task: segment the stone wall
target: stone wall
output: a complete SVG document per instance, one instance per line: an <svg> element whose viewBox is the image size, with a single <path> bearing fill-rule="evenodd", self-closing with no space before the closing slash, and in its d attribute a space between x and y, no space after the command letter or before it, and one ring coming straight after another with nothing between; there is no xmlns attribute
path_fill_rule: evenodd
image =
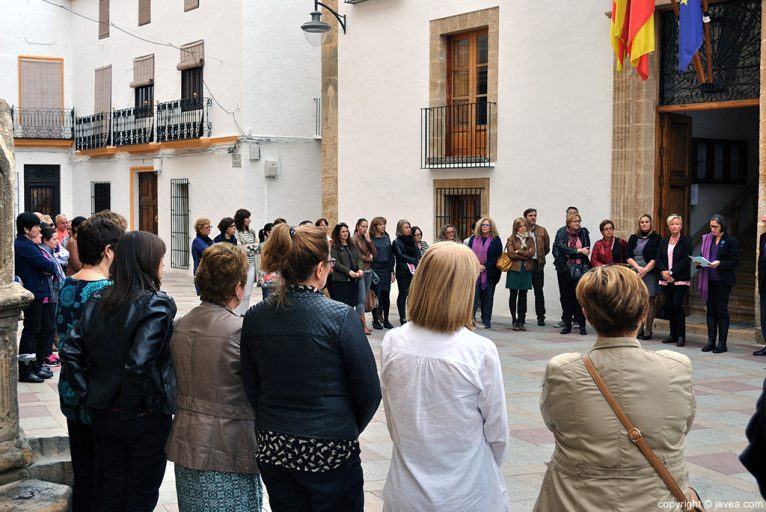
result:
<svg viewBox="0 0 766 512"><path fill-rule="evenodd" d="M321 53L322 67L322 210L323 217L328 219L330 230L337 223L338 217L338 40L340 27L334 16L325 10L323 19L332 27L322 45ZM338 8L338 0L326 0L326 4L337 12Z"/></svg>

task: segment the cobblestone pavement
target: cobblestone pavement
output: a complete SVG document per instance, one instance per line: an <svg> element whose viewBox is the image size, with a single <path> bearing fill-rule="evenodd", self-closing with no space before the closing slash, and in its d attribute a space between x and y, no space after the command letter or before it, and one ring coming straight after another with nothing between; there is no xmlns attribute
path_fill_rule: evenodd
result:
<svg viewBox="0 0 766 512"><path fill-rule="evenodd" d="M690 338L685 348L677 348L693 360L695 387L698 407L693 429L687 438L686 451L691 485L698 489L703 497L714 501L707 510L766 510L753 479L739 463L737 456L745 446L744 429L753 411L763 383L766 359L752 356L753 344L732 344L728 353L717 355L699 352L704 340L700 338ZM525 333L511 331L504 289L498 289L492 330L478 331L493 340L499 349L505 381L511 439L503 470L514 512L531 511L538 493L546 466L553 450L553 437L543 424L538 407L541 380L547 360L558 353L587 351L596 338L591 331L586 337L574 334L563 336L550 326L537 327L533 320ZM56 383L57 373L55 378L42 384L18 384L21 425L29 437L66 435L65 420L59 409ZM390 461L392 444L386 428L382 405L361 438L365 485L366 511L382 511L382 491ZM180 316L197 304L191 279L187 274L167 272L163 287L175 298ZM177 511L173 469L169 463L161 490L158 511ZM666 333L655 331L657 339L643 342L646 349L655 350L669 347L658 342ZM377 360L384 331L375 331L370 341ZM260 298L260 290L254 289L253 302ZM554 317L549 318L549 324L558 320Z"/></svg>

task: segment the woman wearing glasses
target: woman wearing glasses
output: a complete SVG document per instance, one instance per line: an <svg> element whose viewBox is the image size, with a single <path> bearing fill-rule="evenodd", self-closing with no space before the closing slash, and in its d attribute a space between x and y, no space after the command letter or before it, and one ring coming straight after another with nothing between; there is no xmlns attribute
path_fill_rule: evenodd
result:
<svg viewBox="0 0 766 512"><path fill-rule="evenodd" d="M502 273L496 267L497 260L503 251L503 245L494 222L490 217L483 217L476 222L474 234L469 239L467 244L477 256L480 264L480 274L476 282L473 310L473 318L481 305L481 319L484 327L490 330L495 287Z"/></svg>
<svg viewBox="0 0 766 512"><path fill-rule="evenodd" d="M241 349L242 375L246 393L255 410L257 443L256 458L273 510L325 510L362 511L364 506L363 481L358 437L372 418L381 400L380 388L375 360L356 313L352 307L326 298L321 291L332 270L326 233L319 228L306 226L295 229L285 224L278 224L263 248L261 263L266 272L280 272L281 278L273 297L254 306L246 314L242 330Z"/></svg>
<svg viewBox="0 0 766 512"><path fill-rule="evenodd" d="M589 267L590 240L587 230L581 228L581 218L579 214L573 211L566 216L566 225L557 231L553 247L554 265L556 269L563 309L563 316L564 326L561 331L561 335L571 333L573 320L578 323L580 335L586 335L585 319L580 305L575 294L575 290L580 277Z"/></svg>

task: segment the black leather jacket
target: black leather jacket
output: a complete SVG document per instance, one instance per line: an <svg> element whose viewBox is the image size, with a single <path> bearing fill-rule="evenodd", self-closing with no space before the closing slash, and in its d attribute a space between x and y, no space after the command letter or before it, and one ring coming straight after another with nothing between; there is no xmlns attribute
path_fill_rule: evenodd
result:
<svg viewBox="0 0 766 512"><path fill-rule="evenodd" d="M300 437L351 440L356 439L372 418L381 400L381 391L374 357L356 313L349 306L326 298L320 293L301 289L288 291L286 306L278 307L274 301L263 301L249 310L244 319L240 349L242 374L245 390L256 414L256 428Z"/></svg>
<svg viewBox="0 0 766 512"><path fill-rule="evenodd" d="M74 391L84 399L87 407L98 410L117 410L125 420L144 414L174 414L176 383L171 357L170 344L176 307L172 298L161 292L147 292L113 312L107 320L100 306L102 293L98 292L85 304L81 319L71 332L68 343L64 344L60 354L67 382Z"/></svg>
<svg viewBox="0 0 766 512"><path fill-rule="evenodd" d="M392 243L392 248L395 259L395 272L398 274L409 274L410 271L406 264L410 263L416 266L418 265L420 257L420 252L414 241L412 235L408 236L398 235Z"/></svg>
<svg viewBox="0 0 766 512"><path fill-rule="evenodd" d="M554 242L552 251L554 258L554 266L557 272L565 272L567 269L567 263L570 258L575 259L580 258L583 264L590 265L590 257L582 254L577 253L576 249L568 247L567 243L568 238L566 225L557 231ZM579 238L584 249L591 247L588 229L581 228L579 232Z"/></svg>

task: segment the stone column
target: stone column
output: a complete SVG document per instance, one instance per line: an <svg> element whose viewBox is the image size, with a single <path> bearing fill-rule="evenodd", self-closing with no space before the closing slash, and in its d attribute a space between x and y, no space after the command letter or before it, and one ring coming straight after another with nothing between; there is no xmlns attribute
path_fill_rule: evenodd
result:
<svg viewBox="0 0 766 512"><path fill-rule="evenodd" d="M13 127L8 104L0 98L0 472L28 465L32 462L32 454L26 442L20 435L17 393L18 369L16 362L17 354L17 330L20 313L33 299L33 295L21 286L13 282L14 268L13 242L15 233L14 212L15 169Z"/></svg>
<svg viewBox="0 0 766 512"><path fill-rule="evenodd" d="M337 223L338 215L338 41L340 26L334 16L327 11L323 11L323 18L331 28L321 48L322 95L322 214L329 221L330 230ZM337 12L338 8L338 0L325 0L326 4Z"/></svg>
<svg viewBox="0 0 766 512"><path fill-rule="evenodd" d="M612 153L611 217L617 229L616 235L626 239L636 229L638 217L645 213L654 214L654 191L656 147L656 117L658 70L657 53L650 55L650 78L646 81L642 81L631 67L627 58L622 72L613 71L613 130ZM655 225L661 220L655 218Z"/></svg>
<svg viewBox="0 0 766 512"><path fill-rule="evenodd" d="M763 58L766 53L766 27L763 22L761 24L761 48L760 71L759 136L759 173L758 196L758 213L756 243L758 246L756 252L756 262L760 256L761 247L758 242L760 234L764 232L764 227L760 222L760 216L766 213L766 63ZM756 285L754 305L754 323L760 327L760 298L756 280ZM754 337L758 341L763 343L764 340L759 329L755 329ZM762 21L766 14L766 3L762 3Z"/></svg>

